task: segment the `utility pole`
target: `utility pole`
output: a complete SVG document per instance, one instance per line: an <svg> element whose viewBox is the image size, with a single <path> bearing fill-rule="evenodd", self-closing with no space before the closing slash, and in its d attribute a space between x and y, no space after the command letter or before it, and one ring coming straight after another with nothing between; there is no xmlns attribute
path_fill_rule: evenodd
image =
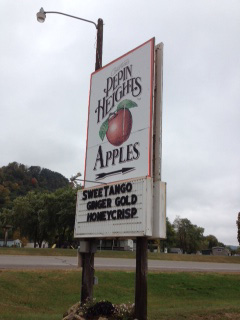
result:
<svg viewBox="0 0 240 320"><path fill-rule="evenodd" d="M87 300L92 300L93 298L94 273L94 249L97 240L93 238L94 239L86 240L85 241L89 242L89 252L85 253L81 253L82 257L82 278L81 299L81 303L83 303ZM102 59L103 37L103 21L102 19L98 19L97 30L97 35L96 56L95 71L99 70L102 66Z"/></svg>
<svg viewBox="0 0 240 320"><path fill-rule="evenodd" d="M84 252L81 252L82 272L81 302L84 303L87 299L92 300L93 298L94 271L94 254L96 246L96 239L85 239L84 247L88 249ZM102 59L103 37L103 20L99 18L97 24L93 21L85 19L64 13L56 11L45 11L42 7L37 14L37 20L41 23L45 22L46 18L46 14L57 14L65 16L87 22L93 24L97 30L97 35L96 56L95 71L99 70L102 66Z"/></svg>

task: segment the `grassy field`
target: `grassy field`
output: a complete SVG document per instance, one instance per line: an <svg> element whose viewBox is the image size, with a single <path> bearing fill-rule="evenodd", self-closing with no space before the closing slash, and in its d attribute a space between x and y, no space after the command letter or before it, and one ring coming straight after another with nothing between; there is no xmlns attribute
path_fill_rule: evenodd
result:
<svg viewBox="0 0 240 320"><path fill-rule="evenodd" d="M150 273L148 276L148 320L219 320L240 319L240 275L220 274L184 273ZM0 320L61 320L62 314L71 306L79 300L80 295L81 271L2 271L0 274ZM99 285L94 287L94 295L97 300L105 299L115 303L119 303L134 302L134 280L135 274L132 272L96 272L99 279Z"/></svg>
<svg viewBox="0 0 240 320"><path fill-rule="evenodd" d="M232 263L240 263L240 256L234 256L230 257L226 256L215 256L193 255L177 254L173 254L153 253L149 252L148 257L149 259L158 260L186 261L207 262ZM70 249L44 249L22 248L4 248L0 247L0 254L21 255L31 255L54 256L76 256L77 254L76 250ZM95 256L97 257L126 258L135 258L135 252L119 251L98 251Z"/></svg>

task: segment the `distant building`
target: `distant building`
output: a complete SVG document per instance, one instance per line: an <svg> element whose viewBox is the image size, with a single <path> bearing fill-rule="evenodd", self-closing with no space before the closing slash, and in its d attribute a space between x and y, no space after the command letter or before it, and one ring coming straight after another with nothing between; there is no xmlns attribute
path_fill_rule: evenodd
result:
<svg viewBox="0 0 240 320"><path fill-rule="evenodd" d="M7 240L7 242L6 246L9 247L22 247L22 241L18 239L14 240ZM4 245L4 240L0 240L0 247L3 247Z"/></svg>
<svg viewBox="0 0 240 320"><path fill-rule="evenodd" d="M212 249L205 249L201 251L202 253L202 255L213 255Z"/></svg>
<svg viewBox="0 0 240 320"><path fill-rule="evenodd" d="M182 252L183 254L182 249L178 248L170 248L169 251L169 253L182 254Z"/></svg>
<svg viewBox="0 0 240 320"><path fill-rule="evenodd" d="M122 240L100 240L98 247L99 250L110 250L127 251L131 251L136 250L136 246L133 240L128 239L124 239Z"/></svg>
<svg viewBox="0 0 240 320"><path fill-rule="evenodd" d="M34 248L34 243L32 242L28 242L25 246L25 248ZM44 241L42 243L42 248L48 248L48 242ZM39 248L39 246L40 245L36 244L36 248Z"/></svg>
<svg viewBox="0 0 240 320"><path fill-rule="evenodd" d="M231 255L230 250L224 247L213 247L212 250L212 254L216 256L229 256Z"/></svg>
<svg viewBox="0 0 240 320"><path fill-rule="evenodd" d="M206 255L223 256L230 256L231 254L230 250L224 247L214 247L211 249L206 249L202 250L202 255Z"/></svg>

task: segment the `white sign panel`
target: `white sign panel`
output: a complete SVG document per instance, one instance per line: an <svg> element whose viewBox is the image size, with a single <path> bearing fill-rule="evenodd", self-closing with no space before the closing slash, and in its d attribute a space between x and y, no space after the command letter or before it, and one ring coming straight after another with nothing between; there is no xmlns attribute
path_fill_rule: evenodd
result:
<svg viewBox="0 0 240 320"><path fill-rule="evenodd" d="M98 187L83 189L78 191L74 236L76 238L101 238L124 237L129 238L139 236L152 236L152 178L143 178L141 179L129 180L121 183L105 185Z"/></svg>
<svg viewBox="0 0 240 320"><path fill-rule="evenodd" d="M89 102L88 127L85 166L85 187L92 187L101 183L101 182L108 183L135 178L151 176L152 110L153 73L154 53L154 38L107 65L98 71L92 74Z"/></svg>

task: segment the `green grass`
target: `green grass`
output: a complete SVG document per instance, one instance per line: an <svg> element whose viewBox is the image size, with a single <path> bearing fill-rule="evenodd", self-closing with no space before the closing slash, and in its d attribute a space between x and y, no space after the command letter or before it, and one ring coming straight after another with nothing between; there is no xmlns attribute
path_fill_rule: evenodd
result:
<svg viewBox="0 0 240 320"><path fill-rule="evenodd" d="M226 256L214 256L194 255L176 254L172 254L154 253L148 252L148 258L154 260L159 260L182 261L208 262L227 263L240 263L240 256L234 256L230 257ZM0 254L11 255L30 255L53 256L76 256L77 254L76 250L72 249L49 249L17 248L4 248L0 247ZM97 257L116 258L124 258L135 259L135 252L119 251L114 251L108 250L110 251L98 251L95 256Z"/></svg>
<svg viewBox="0 0 240 320"><path fill-rule="evenodd" d="M45 256L75 256L77 255L76 250L70 249L61 249L35 248L15 248L1 247L0 250L0 255L26 255Z"/></svg>
<svg viewBox="0 0 240 320"><path fill-rule="evenodd" d="M149 320L176 320L209 319L214 320L237 319L240 314L240 274L186 273L150 273L148 276L148 314ZM80 296L81 272L77 270L75 271L61 271L4 271L0 272L0 320L8 320L12 319L17 320L60 320L64 312L71 306L79 300ZM108 300L114 303L134 302L134 291L135 273L131 272L95 272L99 279L99 285L94 287L94 295L97 300L103 299Z"/></svg>

